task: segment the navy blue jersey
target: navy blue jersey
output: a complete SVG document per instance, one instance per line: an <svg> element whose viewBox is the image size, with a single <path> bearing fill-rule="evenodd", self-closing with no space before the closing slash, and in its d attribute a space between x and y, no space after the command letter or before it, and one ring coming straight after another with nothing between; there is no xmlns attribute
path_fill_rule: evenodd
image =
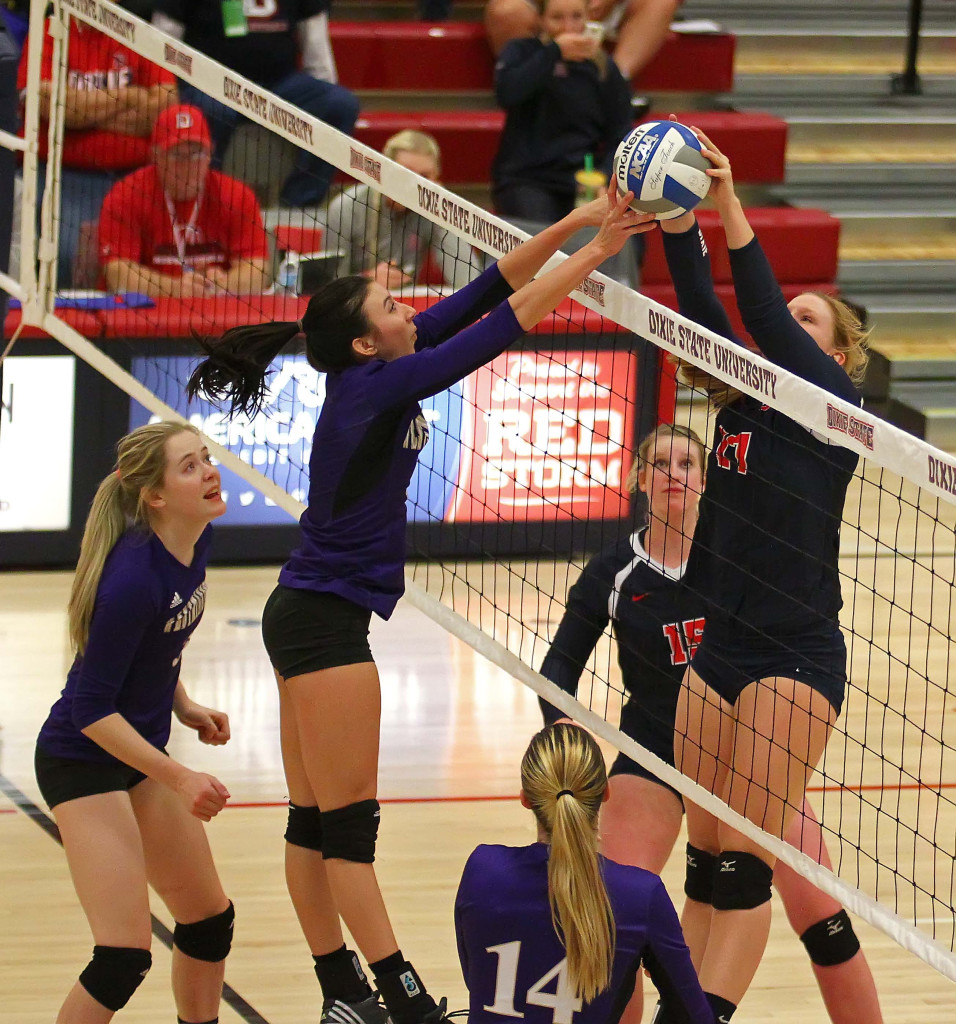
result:
<svg viewBox="0 0 956 1024"><path fill-rule="evenodd" d="M673 728L681 681L704 630L703 600L681 584L685 566L670 568L653 561L642 546L646 531L639 531L590 560L568 594L566 610L541 668L541 674L574 696L577 692L579 679L594 648L610 620L612 624L618 659L628 699L621 716L621 730L648 746L671 764L673 760ZM542 700L546 724L564 717L562 712Z"/></svg>
<svg viewBox="0 0 956 1024"><path fill-rule="evenodd" d="M496 99L508 113L491 174L497 187L523 182L574 189L574 173L584 167L588 153L595 158L595 164L610 176L615 148L633 127L633 116L630 104L630 88L613 60L608 57L601 68L595 61L564 61L556 43L532 37L512 40L503 48L495 69Z"/></svg>
<svg viewBox="0 0 956 1024"><path fill-rule="evenodd" d="M842 601L838 573L839 538L845 494L858 460L855 453L818 437L789 417L747 395L719 410L686 583L709 600L708 623L733 631L747 626L781 637L829 624L836 628ZM737 303L747 330L767 359L843 399L859 405L859 394L843 368L794 320L756 237L747 246L730 252ZM664 234L665 250L682 314L735 342L726 314L715 296L703 237L696 226L685 234Z"/></svg>
<svg viewBox="0 0 956 1024"><path fill-rule="evenodd" d="M508 303L501 301L512 292L494 264L467 286L413 318L417 329L416 352L391 361L373 360L327 376L326 397L315 431L310 462L309 505L300 519L302 541L280 573L279 582L286 587L335 593L388 619L404 589L406 492L418 458L430 435L418 400L440 392L502 352L524 333ZM491 309L490 316L473 323Z"/></svg>
<svg viewBox="0 0 956 1024"><path fill-rule="evenodd" d="M110 714L119 713L147 741L161 750L169 739L174 694L179 679L181 654L204 612L206 588L205 571L212 530L208 525L196 543L191 566L181 564L153 533L128 532L115 544L106 561L97 592L86 650L75 658L62 693L41 729L38 744L50 756L115 763L114 757L80 731Z"/></svg>
<svg viewBox="0 0 956 1024"><path fill-rule="evenodd" d="M469 995L469 1024L496 1024L522 1017L528 1024L614 1024L626 1004L642 963L648 969L668 1012L667 1020L680 1024L712 1024L714 1018L698 981L674 908L659 876L638 867L626 866L601 858L601 868L615 920L616 942L611 985L591 1003L582 1004L570 991L565 951L552 923L547 877L549 847L544 842L521 848L482 844L471 854L465 866L456 899L455 921L460 960Z"/></svg>
<svg viewBox="0 0 956 1024"><path fill-rule="evenodd" d="M255 82L266 86L276 83L295 71L298 65L298 48L295 33L297 23L329 10L330 0L245 0L242 6L247 25L247 34L226 37L223 24L222 0L155 0L152 8L185 26L183 42Z"/></svg>

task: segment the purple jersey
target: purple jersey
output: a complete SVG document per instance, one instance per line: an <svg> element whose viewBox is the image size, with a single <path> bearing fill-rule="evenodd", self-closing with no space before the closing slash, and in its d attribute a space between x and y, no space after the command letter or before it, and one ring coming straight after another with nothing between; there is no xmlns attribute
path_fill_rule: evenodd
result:
<svg viewBox="0 0 956 1024"><path fill-rule="evenodd" d="M520 848L492 845L478 846L466 863L456 899L455 918L460 960L470 997L469 1024L496 1024L522 1017L528 1024L615 1024L626 1005L642 963L649 971L672 1021L682 1024L713 1024L713 1014L700 987L676 913L660 877L641 868L626 866L601 858L601 867L616 924L616 943L611 985L591 1003L582 1004L570 989L565 952L552 923L547 880L549 846L541 842Z"/></svg>
<svg viewBox="0 0 956 1024"><path fill-rule="evenodd" d="M76 657L61 695L40 730L38 745L49 756L114 763L114 757L82 733L83 728L117 712L146 740L159 749L165 748L170 732L173 698L179 678L181 653L203 614L206 588L205 569L212 530L208 525L196 543L191 566L182 565L165 547L155 534L130 531L123 535L108 555L97 591L88 640L84 654Z"/></svg>
<svg viewBox="0 0 956 1024"><path fill-rule="evenodd" d="M375 360L328 375L326 397L314 435L310 466L309 504L300 519L303 541L280 572L279 583L289 588L333 592L388 619L404 590L406 492L419 456L430 434L418 400L442 391L502 352L524 333L505 298L512 292L494 264L473 282L414 318L417 334L415 353L390 361ZM474 320L493 309L489 316L474 324Z"/></svg>

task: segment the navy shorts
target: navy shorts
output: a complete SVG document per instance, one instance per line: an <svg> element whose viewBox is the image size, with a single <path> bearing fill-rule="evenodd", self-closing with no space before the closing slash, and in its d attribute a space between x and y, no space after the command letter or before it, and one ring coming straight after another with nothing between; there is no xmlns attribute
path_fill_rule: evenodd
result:
<svg viewBox="0 0 956 1024"><path fill-rule="evenodd" d="M43 798L51 810L61 803L87 796L119 791L129 791L148 777L143 773L121 762L97 762L48 755L37 746L35 753L35 774Z"/></svg>
<svg viewBox="0 0 956 1024"><path fill-rule="evenodd" d="M622 709L620 725L621 731L673 767L674 763L674 721L672 717L667 721L663 721L630 700ZM609 777L625 774L646 779L661 786L674 794L680 801L683 809L683 797L677 790L622 752L619 752L609 772Z"/></svg>
<svg viewBox="0 0 956 1024"><path fill-rule="evenodd" d="M262 635L272 665L283 679L336 667L373 662L368 640L371 612L336 594L289 588L278 584L268 599L262 616Z"/></svg>
<svg viewBox="0 0 956 1024"><path fill-rule="evenodd" d="M691 667L702 680L728 703L734 704L745 687L758 680L777 676L802 682L823 694L839 715L845 697L847 654L842 632L828 624L784 638L769 636L756 630L742 629L725 630L708 620L702 640L694 655Z"/></svg>

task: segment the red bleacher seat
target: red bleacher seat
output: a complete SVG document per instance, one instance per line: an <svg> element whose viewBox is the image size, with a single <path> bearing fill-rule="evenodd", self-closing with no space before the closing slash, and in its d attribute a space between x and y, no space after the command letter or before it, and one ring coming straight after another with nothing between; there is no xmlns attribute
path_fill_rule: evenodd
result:
<svg viewBox="0 0 956 1024"><path fill-rule="evenodd" d="M494 62L483 25L475 22L356 22L334 21L330 23L331 42L342 84L354 90L393 90L457 92L491 90ZM734 35L725 33L701 34L672 34L636 80L635 86L646 91L727 92L733 88Z"/></svg>
<svg viewBox="0 0 956 1024"><path fill-rule="evenodd" d="M442 150L442 180L450 186L489 182L492 164L504 122L504 112L495 110L483 111L449 111L403 112L369 111L361 115L355 129L356 138L380 151L389 136L405 128L416 128L434 135ZM787 128L786 122L771 115L759 113L709 112L698 111L677 116L703 130L731 160L736 181L743 183L765 183L782 181L784 175Z"/></svg>
<svg viewBox="0 0 956 1024"><path fill-rule="evenodd" d="M808 282L833 281L837 273L840 222L824 210L781 207L748 208L747 216L780 282L801 285ZM710 252L711 262L715 282L723 284L733 281L723 230L715 210L698 210L698 219ZM646 253L642 271L642 280L647 286L670 282L660 233L656 231L647 235Z"/></svg>

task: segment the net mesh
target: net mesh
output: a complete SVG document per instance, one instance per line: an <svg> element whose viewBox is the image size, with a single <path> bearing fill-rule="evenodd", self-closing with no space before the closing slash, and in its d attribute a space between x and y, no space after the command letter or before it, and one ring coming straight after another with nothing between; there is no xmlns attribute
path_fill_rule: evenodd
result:
<svg viewBox="0 0 956 1024"><path fill-rule="evenodd" d="M647 511L624 484L641 436L659 420L692 426L710 445L716 416L701 393L677 385L672 356L696 363L861 456L842 512L839 567L850 675L846 703L809 787L840 881L881 906L870 918L943 972L953 974L956 756L949 675L956 562L956 467L948 456L850 409L753 354L733 363L732 346L625 287L631 270L618 264L594 276L513 349L422 405L429 436L408 492L410 579L418 601L445 622L542 692L554 696L537 674L587 557L631 534ZM60 286L104 286L110 261L141 263L150 269L124 299L61 300L52 331L84 355L83 341L69 331L68 304L97 305L104 345L120 369L108 373L124 388L134 378L156 399L130 400L129 428L169 406L223 447L223 488L230 507L221 529L282 524L307 495L312 435L324 400L325 381L296 350L275 360L262 409L256 416L230 416L206 401L186 402L183 386L197 360L196 334L213 336L236 324L301 318L309 294L331 277L348 271L374 274L419 311L468 281L488 260L518 244L524 233L316 121L107 3L54 4L53 20L96 28L134 54L116 73L150 64L159 91L175 72L250 120L234 132L220 172L245 184L223 194L248 204L235 233L192 223L190 198L150 210L156 239L148 258L122 255L89 215L130 168L105 166L117 140L100 140L91 167L77 167L69 127L60 149L55 104L47 182L59 181L60 197L45 232L60 248ZM616 726L625 693L610 628L605 629L582 675L575 705ZM341 172L331 191L332 207L280 208L276 199L302 148L325 157ZM71 59L60 45L43 74L63 88L73 81ZM126 84L108 77L88 80L87 91L119 101ZM615 729L602 734L654 768L657 761ZM754 388L753 367L775 374L774 398ZM691 352L674 325L709 343ZM686 657L694 637L674 637ZM212 136L219 138L218 113L210 109ZM237 272L256 269L255 289Z"/></svg>

